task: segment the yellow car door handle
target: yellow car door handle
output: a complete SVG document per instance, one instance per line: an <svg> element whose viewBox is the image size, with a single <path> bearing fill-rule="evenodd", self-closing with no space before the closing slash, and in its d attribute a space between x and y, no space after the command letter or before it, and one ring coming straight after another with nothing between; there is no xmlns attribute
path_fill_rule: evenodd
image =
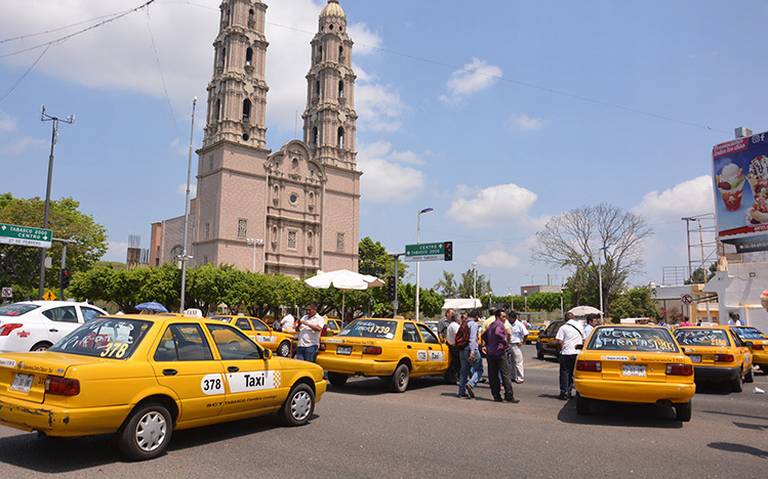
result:
<svg viewBox="0 0 768 479"><path fill-rule="evenodd" d="M231 366L227 369L229 373L234 373L239 371L239 367L233 366Z"/></svg>
<svg viewBox="0 0 768 479"><path fill-rule="evenodd" d="M177 370L173 369L164 369L163 371L163 375L166 376L174 376L178 374Z"/></svg>
<svg viewBox="0 0 768 479"><path fill-rule="evenodd" d="M411 345L407 345L407 349L412 349L412 346Z"/></svg>

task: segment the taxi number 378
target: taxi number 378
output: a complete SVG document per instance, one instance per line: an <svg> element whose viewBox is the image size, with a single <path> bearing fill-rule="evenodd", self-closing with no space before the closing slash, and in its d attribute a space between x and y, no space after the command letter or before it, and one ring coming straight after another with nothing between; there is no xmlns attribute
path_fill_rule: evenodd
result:
<svg viewBox="0 0 768 479"><path fill-rule="evenodd" d="M206 392L217 391L222 389L222 382L220 378L215 379L203 379L203 391Z"/></svg>

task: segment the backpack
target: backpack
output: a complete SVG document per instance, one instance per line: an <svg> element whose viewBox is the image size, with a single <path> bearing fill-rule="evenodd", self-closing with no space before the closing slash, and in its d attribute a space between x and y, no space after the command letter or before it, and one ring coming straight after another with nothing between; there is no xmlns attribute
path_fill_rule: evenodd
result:
<svg viewBox="0 0 768 479"><path fill-rule="evenodd" d="M466 322L463 322L460 326L456 334L455 339L455 347L460 348L465 348L469 343L469 330L468 326Z"/></svg>

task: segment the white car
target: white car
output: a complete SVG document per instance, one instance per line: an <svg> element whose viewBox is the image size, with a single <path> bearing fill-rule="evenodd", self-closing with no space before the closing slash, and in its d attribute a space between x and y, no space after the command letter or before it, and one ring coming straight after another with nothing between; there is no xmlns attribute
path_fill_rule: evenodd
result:
<svg viewBox="0 0 768 479"><path fill-rule="evenodd" d="M0 305L0 352L15 352L38 351L46 350L65 336L85 323L89 322L102 315L107 315L105 311L95 306L85 303L57 301L32 301Z"/></svg>

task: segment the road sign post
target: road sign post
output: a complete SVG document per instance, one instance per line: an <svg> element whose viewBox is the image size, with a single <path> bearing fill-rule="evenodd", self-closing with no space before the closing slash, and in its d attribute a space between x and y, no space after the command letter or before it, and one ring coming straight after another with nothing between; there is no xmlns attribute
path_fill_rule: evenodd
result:
<svg viewBox="0 0 768 479"><path fill-rule="evenodd" d="M414 244L412 245L406 245L405 262L411 262L434 261L452 261L453 257L453 243L449 241L447 242Z"/></svg>
<svg viewBox="0 0 768 479"><path fill-rule="evenodd" d="M13 291L11 287L3 287L2 290L2 298L5 299L12 299L13 295Z"/></svg>
<svg viewBox="0 0 768 479"><path fill-rule="evenodd" d="M24 226L0 223L0 244L26 246L47 249L51 248L53 238L52 231L49 229Z"/></svg>

